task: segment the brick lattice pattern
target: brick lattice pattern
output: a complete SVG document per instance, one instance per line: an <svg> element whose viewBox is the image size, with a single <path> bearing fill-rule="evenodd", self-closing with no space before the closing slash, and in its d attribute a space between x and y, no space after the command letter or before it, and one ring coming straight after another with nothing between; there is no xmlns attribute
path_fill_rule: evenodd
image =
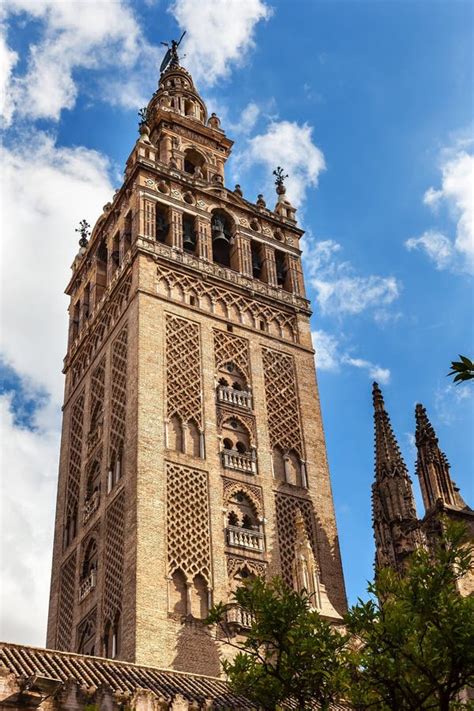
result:
<svg viewBox="0 0 474 711"><path fill-rule="evenodd" d="M124 554L124 525L125 503L125 493L123 489L107 509L105 529L105 577L104 600L104 619L112 620L117 612L121 611L122 606L123 588Z"/></svg>
<svg viewBox="0 0 474 711"><path fill-rule="evenodd" d="M293 585L292 567L294 556L296 533L296 516L299 509L305 522L307 535L311 543L316 562L319 558L317 554L313 519L314 513L311 501L290 496L280 493L275 493L276 502L277 526L279 548L281 560L282 576L286 583L291 586Z"/></svg>
<svg viewBox="0 0 474 711"><path fill-rule="evenodd" d="M249 355L248 340L224 331L216 330L214 332L214 341L215 363L216 371L222 368L228 363L234 363L245 377L248 384L250 384L250 372Z"/></svg>
<svg viewBox="0 0 474 711"><path fill-rule="evenodd" d="M206 472L167 462L166 466L167 482L167 530L168 552L168 574L171 575L180 568L190 582L198 573L202 575L210 586L211 582L211 566L208 480Z"/></svg>
<svg viewBox="0 0 474 711"><path fill-rule="evenodd" d="M272 448L278 446L285 452L293 450L303 459L303 450L298 399L297 395L295 366L293 357L287 354L269 349L262 348L266 402L269 434Z"/></svg>
<svg viewBox="0 0 474 711"><path fill-rule="evenodd" d="M76 550L61 567L57 634L56 643L57 649L66 651L71 649L73 620L73 615L75 596L76 562Z"/></svg>
<svg viewBox="0 0 474 711"><path fill-rule="evenodd" d="M174 415L178 415L184 423L194 420L198 428L202 430L202 390L201 367L201 354L199 326L194 322L168 314L166 318L166 365L167 387L167 415L170 419Z"/></svg>
<svg viewBox="0 0 474 711"><path fill-rule="evenodd" d="M112 366L111 389L112 393L111 408L110 443L111 454L110 461L113 457L113 454L118 455L123 449L125 434L125 425L127 398L126 395L127 371L127 357L128 335L127 325L125 326L113 343L112 348Z"/></svg>
<svg viewBox="0 0 474 711"><path fill-rule="evenodd" d="M68 475L67 486L67 509L66 514L67 518L77 515L79 500L82 454L83 435L84 405L85 400L84 393L81 393L77 399L72 409Z"/></svg>
<svg viewBox="0 0 474 711"><path fill-rule="evenodd" d="M201 279L178 273L161 265L157 267L157 276L166 286L168 291L177 286L185 293L193 292L203 302L205 298L212 303L220 306L225 312L227 318L241 323L249 322L254 328L259 328L259 322L263 322L266 329L270 323L274 323L281 337L293 341L297 341L297 320L294 313L289 313L283 310L272 307L241 295L228 289L208 284Z"/></svg>

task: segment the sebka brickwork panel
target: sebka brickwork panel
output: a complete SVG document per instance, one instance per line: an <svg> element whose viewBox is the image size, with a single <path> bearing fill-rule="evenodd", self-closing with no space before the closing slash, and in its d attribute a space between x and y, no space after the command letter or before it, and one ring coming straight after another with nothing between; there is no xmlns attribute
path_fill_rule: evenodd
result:
<svg viewBox="0 0 474 711"><path fill-rule="evenodd" d="M119 456L123 449L125 434L125 424L127 400L127 394L126 390L127 382L127 357L128 335L127 326L125 326L114 341L112 345L112 363L111 386L112 395L111 402L110 439L110 461Z"/></svg>
<svg viewBox="0 0 474 711"><path fill-rule="evenodd" d="M250 384L250 376L249 353L248 340L227 332L214 329L214 341L215 363L216 371L222 369L226 364L233 363L241 372L245 377L248 384Z"/></svg>
<svg viewBox="0 0 474 711"><path fill-rule="evenodd" d="M303 450L294 359L291 355L263 347L262 352L263 360L267 417L270 440L272 448L278 446L284 452L294 451L303 459Z"/></svg>
<svg viewBox="0 0 474 711"><path fill-rule="evenodd" d="M71 518L77 519L79 499L82 457L84 406L85 399L83 393L81 393L72 407L71 420L68 474L66 500L66 520L69 522Z"/></svg>
<svg viewBox="0 0 474 711"><path fill-rule="evenodd" d="M125 504L125 493L123 489L107 509L106 513L105 536L105 576L104 599L104 620L113 620L116 614L122 608L124 561L124 526Z"/></svg>
<svg viewBox="0 0 474 711"><path fill-rule="evenodd" d="M73 616L75 597L76 559L76 551L66 560L61 569L60 580L58 618L56 644L58 650L70 651L72 642Z"/></svg>
<svg viewBox="0 0 474 711"><path fill-rule="evenodd" d="M207 472L168 462L166 463L167 503L167 516L168 575L172 575L179 568L190 582L197 573L202 575L211 586L211 565L208 479Z"/></svg>
<svg viewBox="0 0 474 711"><path fill-rule="evenodd" d="M307 534L312 546L316 562L318 559L316 544L314 526L314 516L313 507L311 501L290 496L280 493L275 493L276 507L276 512L278 539L281 562L282 576L286 583L291 586L293 583L292 569L295 551L296 529L296 517L299 510L302 514L305 524Z"/></svg>
<svg viewBox="0 0 474 711"><path fill-rule="evenodd" d="M171 314L166 314L166 368L167 390L167 418L177 415L183 423L193 420L200 430L202 430L202 393L200 336L198 324Z"/></svg>

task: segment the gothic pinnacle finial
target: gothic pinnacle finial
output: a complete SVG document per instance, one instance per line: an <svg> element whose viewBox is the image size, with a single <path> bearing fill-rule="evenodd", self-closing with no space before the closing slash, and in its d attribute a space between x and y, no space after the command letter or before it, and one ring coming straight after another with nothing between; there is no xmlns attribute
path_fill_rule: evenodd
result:
<svg viewBox="0 0 474 711"><path fill-rule="evenodd" d="M282 195L286 192L286 188L284 184L285 179L289 177L288 174L284 174L283 168L279 165L273 172L275 179L276 191L278 195Z"/></svg>
<svg viewBox="0 0 474 711"><path fill-rule="evenodd" d="M375 411L384 411L385 407L382 392L377 382L374 381L373 384L372 395L373 393L373 403Z"/></svg>
<svg viewBox="0 0 474 711"><path fill-rule="evenodd" d="M434 429L427 415L426 410L421 403L417 403L415 409L416 431L416 443L421 444L422 440L428 439L437 445L438 441Z"/></svg>
<svg viewBox="0 0 474 711"><path fill-rule="evenodd" d="M89 238L91 233L90 230L90 224L84 219L79 223L79 227L74 230L80 234L79 245L83 250L87 247Z"/></svg>

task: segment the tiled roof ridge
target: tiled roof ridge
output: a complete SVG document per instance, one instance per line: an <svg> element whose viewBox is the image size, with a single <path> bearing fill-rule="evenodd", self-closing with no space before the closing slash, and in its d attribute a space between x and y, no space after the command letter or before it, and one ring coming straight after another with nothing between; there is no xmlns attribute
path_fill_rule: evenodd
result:
<svg viewBox="0 0 474 711"><path fill-rule="evenodd" d="M0 650L4 647L11 647L43 653L58 655L95 661L101 664L119 665L130 666L156 671L162 673L168 673L190 677L200 678L227 684L226 680L223 678L168 668L158 667L153 665L127 661L92 655L84 655L79 653L37 646L11 642L5 642L0 640Z"/></svg>

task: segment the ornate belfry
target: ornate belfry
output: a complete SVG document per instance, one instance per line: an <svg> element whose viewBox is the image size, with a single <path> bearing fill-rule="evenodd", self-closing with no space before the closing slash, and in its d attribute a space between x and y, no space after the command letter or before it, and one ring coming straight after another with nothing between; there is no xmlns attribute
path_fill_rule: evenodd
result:
<svg viewBox="0 0 474 711"><path fill-rule="evenodd" d="M124 181L91 230L82 222L80 244L67 290L70 300L69 344L64 364L66 381L48 634L48 647L210 674L218 673L220 648L202 622L212 602L225 601L247 577L281 575L289 584L312 592L315 607L331 620L339 621L346 603L311 341L309 303L305 296L295 210L287 198L281 169L276 171L277 201L272 211L260 194L254 204L243 197L242 188L226 189L224 171L232 146L214 113L210 117L189 73L180 65L174 44L157 90L141 114L140 135L127 161ZM250 624L239 609L230 609L229 620L238 635Z"/></svg>
<svg viewBox="0 0 474 711"><path fill-rule="evenodd" d="M402 574L411 555L418 546L430 547L435 544L445 519L461 521L465 524L470 535L474 540L474 512L465 502L450 475L450 467L445 454L439 448L438 439L423 406L417 403L415 410L416 431L415 442L417 451L416 472L419 481L424 507L424 516L419 520L416 510L411 481L392 428L378 383L373 384L373 396L375 432L375 479L372 489L373 524L376 548L375 568L390 566ZM461 594L472 594L474 590L474 575L470 575L458 582Z"/></svg>

